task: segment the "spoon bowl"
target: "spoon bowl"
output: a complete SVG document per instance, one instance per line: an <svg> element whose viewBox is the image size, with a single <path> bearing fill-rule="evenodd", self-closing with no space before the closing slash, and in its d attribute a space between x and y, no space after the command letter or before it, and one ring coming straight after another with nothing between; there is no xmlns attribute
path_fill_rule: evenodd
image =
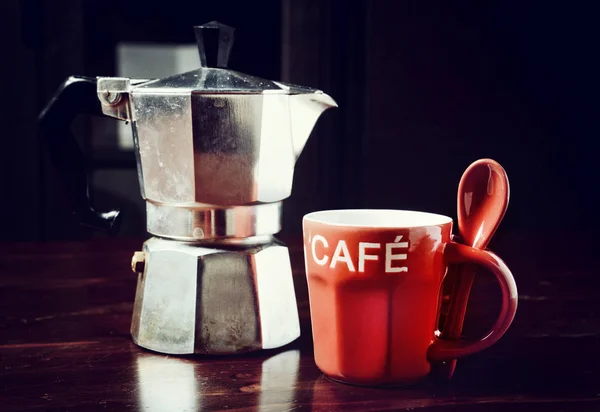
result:
<svg viewBox="0 0 600 412"><path fill-rule="evenodd" d="M497 229L506 212L509 203L510 191L507 174L499 163L491 159L480 159L469 166L464 173L459 184L457 204L458 214L458 229L463 243L481 249L486 247Z"/></svg>

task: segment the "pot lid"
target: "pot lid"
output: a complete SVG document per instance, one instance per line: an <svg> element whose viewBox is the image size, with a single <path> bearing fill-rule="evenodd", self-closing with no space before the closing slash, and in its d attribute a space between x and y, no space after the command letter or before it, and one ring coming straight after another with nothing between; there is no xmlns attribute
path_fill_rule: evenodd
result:
<svg viewBox="0 0 600 412"><path fill-rule="evenodd" d="M282 83L268 80L227 69L227 65L234 37L234 28L214 21L194 28L200 58L201 68L191 71L144 83L135 87L134 93L169 94L206 94L223 93L234 94L293 93L293 86Z"/></svg>

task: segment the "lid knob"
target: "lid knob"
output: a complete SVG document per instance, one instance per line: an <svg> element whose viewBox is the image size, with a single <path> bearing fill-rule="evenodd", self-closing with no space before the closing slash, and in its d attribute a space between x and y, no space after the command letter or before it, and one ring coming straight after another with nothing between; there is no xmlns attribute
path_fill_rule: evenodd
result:
<svg viewBox="0 0 600 412"><path fill-rule="evenodd" d="M199 52L201 67L213 67L226 68L228 63L230 53L234 38L234 28L215 21L213 21L202 25L194 26L194 30Z"/></svg>

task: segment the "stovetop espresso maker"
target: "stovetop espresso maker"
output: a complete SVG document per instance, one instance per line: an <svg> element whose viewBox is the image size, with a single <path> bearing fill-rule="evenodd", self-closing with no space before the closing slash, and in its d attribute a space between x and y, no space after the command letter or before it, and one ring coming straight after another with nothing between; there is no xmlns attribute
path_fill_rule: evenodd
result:
<svg viewBox="0 0 600 412"><path fill-rule="evenodd" d="M288 248L272 236L281 230L282 202L291 192L295 163L322 111L337 106L331 97L315 89L253 77L226 68L234 36L232 28L216 22L194 27L202 66L197 70L156 80L103 77L93 78L71 77L65 81L40 115L39 124L52 159L66 185L81 224L113 233L119 229L119 211L97 212L91 205L83 155L69 129L71 121L79 114L87 113L111 116L131 123L141 194L146 201L147 231L152 235L133 256L132 267L138 278L131 328L132 339L141 347L168 354L228 354L280 347L300 337L300 329Z"/></svg>

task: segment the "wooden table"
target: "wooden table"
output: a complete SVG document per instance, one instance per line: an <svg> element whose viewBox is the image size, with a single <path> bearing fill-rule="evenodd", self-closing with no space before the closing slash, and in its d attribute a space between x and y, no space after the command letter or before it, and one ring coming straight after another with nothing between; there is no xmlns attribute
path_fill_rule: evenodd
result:
<svg viewBox="0 0 600 412"><path fill-rule="evenodd" d="M227 357L178 357L155 354L137 347L130 339L129 326L136 279L129 269L131 253L139 248L140 240L104 240L76 243L0 244L0 411L163 411L230 410L284 411L291 410L337 411L414 410L459 411L600 411L600 319L597 298L600 288L596 243L592 242L594 233L532 234L499 232L490 247L512 268L519 287L520 301L517 316L507 335L491 349L459 361L453 381L445 383L430 379L410 388L381 389L357 387L336 383L324 378L313 362L309 312L302 254L297 240L290 241L302 324L302 336L286 348L248 355ZM476 282L466 323L465 335L474 337L489 326L497 311L498 293L490 274L480 274Z"/></svg>

